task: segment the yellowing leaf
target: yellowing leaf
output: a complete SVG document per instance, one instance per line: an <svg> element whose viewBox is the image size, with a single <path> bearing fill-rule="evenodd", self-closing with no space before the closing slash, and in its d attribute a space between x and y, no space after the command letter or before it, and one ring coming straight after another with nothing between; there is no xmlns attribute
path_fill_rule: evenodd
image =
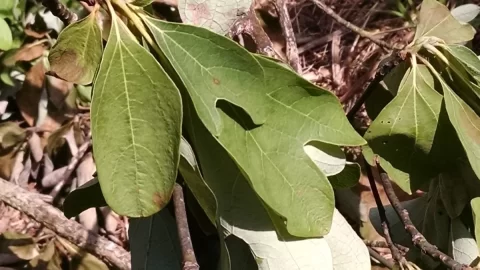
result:
<svg viewBox="0 0 480 270"><path fill-rule="evenodd" d="M308 142L317 141L334 146L345 145L361 145L366 143L354 130L348 122L337 98L328 91L318 88L300 77L290 70L274 62L259 56L254 56L233 41L202 28L186 25L168 23L143 16L145 22L152 32L158 45L173 66L193 101L194 109L209 132L213 134L239 166L258 195L271 208L286 219L286 225L289 233L298 236L320 236L326 234L330 228L333 211L333 191L326 176L315 164L305 152L304 147Z"/></svg>
<svg viewBox="0 0 480 270"><path fill-rule="evenodd" d="M432 149L439 119L442 97L434 88L434 78L425 65L414 65L407 71L395 97L381 112L373 122L367 131L365 137L369 144L364 150L364 155L369 163L373 163L373 154L380 155L380 163L390 176L401 188L409 193L416 189L429 179L429 175L434 173L428 158Z"/></svg>
<svg viewBox="0 0 480 270"><path fill-rule="evenodd" d="M449 44L459 43L468 41L472 39L475 33L475 29L469 24L462 24L453 17L447 7L435 0L424 0L422 3L420 12L418 16L418 22L414 40L417 42L423 38L432 37L440 39Z"/></svg>
<svg viewBox="0 0 480 270"><path fill-rule="evenodd" d="M473 217L475 228L475 235L480 235L480 197L475 197L477 198L472 199L470 203L471 204ZM480 240L477 236L476 240L478 249L479 248L480 250Z"/></svg>
<svg viewBox="0 0 480 270"><path fill-rule="evenodd" d="M83 85L91 83L102 57L102 39L100 27L97 25L96 18L97 11L93 11L86 17L68 26L61 32L57 41L50 52L48 57L51 71L59 77L67 81Z"/></svg>
<svg viewBox="0 0 480 270"><path fill-rule="evenodd" d="M180 93L153 56L139 44L123 22L113 14L112 27L98 74L94 83L92 103L92 129L93 147L99 182L107 203L118 214L133 217L142 217L149 216L161 210L170 200L177 173L182 120L182 107Z"/></svg>
<svg viewBox="0 0 480 270"><path fill-rule="evenodd" d="M22 128L17 124L13 122L5 122L0 124L0 148L7 149L12 147L16 145L25 140L27 135L25 130Z"/></svg>

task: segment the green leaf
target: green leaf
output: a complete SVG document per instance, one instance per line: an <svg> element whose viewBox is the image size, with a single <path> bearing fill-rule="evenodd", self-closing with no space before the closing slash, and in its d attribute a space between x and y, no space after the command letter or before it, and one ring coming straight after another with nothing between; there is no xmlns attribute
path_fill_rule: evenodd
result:
<svg viewBox="0 0 480 270"><path fill-rule="evenodd" d="M312 238L308 239L295 237L275 232L280 229L282 233L286 229L276 227L270 218L277 220L281 217L265 209L262 202L256 195L237 166L228 154L207 130L189 106L185 112L191 120L187 124L188 132L191 136L204 178L194 178L195 181L203 181L215 195L218 207L217 212L218 226L221 236L227 237L232 234L246 242L250 248L260 269L333 269L333 265L348 262L356 265L356 269L370 269L368 253L363 243L358 237L354 238L355 233L347 223L343 223L337 211L334 215L334 227L325 238ZM330 239L333 243L337 240L338 253L331 255ZM238 252L230 252L230 262L239 261L232 256L245 256ZM236 269L235 265L224 265L223 269ZM197 197L202 197L201 190L193 188L192 192L198 192ZM349 250L340 246L346 243L351 244ZM342 234L349 239L348 243L342 239ZM360 248L356 250L357 244L361 244ZM343 231L347 228L351 231Z"/></svg>
<svg viewBox="0 0 480 270"><path fill-rule="evenodd" d="M89 208L106 206L107 204L104 198L97 178L94 178L76 189L69 193L65 200L63 204L63 210L66 217L69 218L74 217L78 215Z"/></svg>
<svg viewBox="0 0 480 270"><path fill-rule="evenodd" d="M12 16L13 14L13 10L16 5L17 1L15 0L4 0L0 1L0 18L8 18Z"/></svg>
<svg viewBox="0 0 480 270"><path fill-rule="evenodd" d="M439 183L440 197L442 201L446 211L452 220L459 217L469 200L467 187L464 183L464 180L460 171L454 170L450 172L444 172L439 175Z"/></svg>
<svg viewBox="0 0 480 270"><path fill-rule="evenodd" d="M458 262L462 264L469 265L476 259L480 256L480 254L476 244L476 242L472 234L466 227L459 218L452 220L450 224L449 245L448 254L452 254L452 258Z"/></svg>
<svg viewBox="0 0 480 270"><path fill-rule="evenodd" d="M452 8L451 12L452 16L457 20L464 23L467 23L474 20L480 13L480 6L479 6L475 4L466 4L455 7L453 10Z"/></svg>
<svg viewBox="0 0 480 270"><path fill-rule="evenodd" d="M466 153L471 166L477 176L480 177L480 119L478 115L441 79L441 83L443 88L445 105L451 122L454 127L464 149Z"/></svg>
<svg viewBox="0 0 480 270"><path fill-rule="evenodd" d="M149 217L143 218L133 218L129 220L130 223L128 232L130 243L130 248L132 256L132 269L143 269L148 270L159 269L172 270L181 269L181 254L175 221L167 208Z"/></svg>
<svg viewBox="0 0 480 270"><path fill-rule="evenodd" d="M153 2L155 1L153 0L133 0L130 4L141 7L144 7L149 5Z"/></svg>
<svg viewBox="0 0 480 270"><path fill-rule="evenodd" d="M12 46L13 41L12 34L10 27L5 20L0 18L0 51L5 51L9 50Z"/></svg>
<svg viewBox="0 0 480 270"><path fill-rule="evenodd" d="M204 29L192 26L168 23L143 16L147 25L151 30L160 48L165 54L188 91L200 119L228 152L246 175L253 188L266 204L286 219L287 230L295 236L320 236L326 234L330 227L333 210L333 194L332 189L324 173L316 167L303 148L306 143L316 141L332 145L363 145L364 141L349 124L336 97L328 91L320 89L301 78L290 70L262 57L255 57L233 41Z"/></svg>
<svg viewBox="0 0 480 270"><path fill-rule="evenodd" d="M100 27L97 24L96 17L97 12L93 11L86 17L68 26L61 32L57 41L51 50L48 57L50 64L50 70L60 78L73 83L85 85L91 83L102 58L102 39Z"/></svg>
<svg viewBox="0 0 480 270"><path fill-rule="evenodd" d="M347 162L344 169L338 174L331 176L328 177L329 180L333 188L350 188L358 184L361 174L361 169L359 164Z"/></svg>
<svg viewBox="0 0 480 270"><path fill-rule="evenodd" d="M435 171L429 158L432 148L438 124L442 100L441 96L434 88L434 78L425 65L413 65L406 73L395 98L387 105L373 122L365 134L365 138L369 143L368 147L364 147L364 154L368 162L372 163L374 159L373 154L380 155L380 164L394 181L404 190L409 193L424 184Z"/></svg>
<svg viewBox="0 0 480 270"><path fill-rule="evenodd" d="M178 90L152 55L139 44L123 22L113 14L112 28L94 85L91 111L93 147L101 189L109 206L118 214L133 217L149 216L161 210L170 200L177 173L182 120L182 106L180 94Z"/></svg>
<svg viewBox="0 0 480 270"><path fill-rule="evenodd" d="M423 0L418 18L418 22L414 40L417 43L421 43L426 38L437 38L443 40L445 43L450 44L465 42L471 40L475 34L475 30L470 24L462 24L453 17L447 7L435 0Z"/></svg>
<svg viewBox="0 0 480 270"><path fill-rule="evenodd" d="M465 46L461 45L451 44L453 45L441 45L442 49L443 48L460 62L465 70L478 81L480 81L480 60L475 53Z"/></svg>
<svg viewBox="0 0 480 270"><path fill-rule="evenodd" d="M470 201L475 227L475 234L476 236L480 235L480 197L476 197ZM480 250L480 238L478 237L476 237L477 246Z"/></svg>
<svg viewBox="0 0 480 270"><path fill-rule="evenodd" d="M203 1L193 0L178 1L178 9L183 22L194 25L204 27L216 33L224 35L228 32L235 22L239 18L248 11L252 3L252 0L229 0L225 1L207 0Z"/></svg>

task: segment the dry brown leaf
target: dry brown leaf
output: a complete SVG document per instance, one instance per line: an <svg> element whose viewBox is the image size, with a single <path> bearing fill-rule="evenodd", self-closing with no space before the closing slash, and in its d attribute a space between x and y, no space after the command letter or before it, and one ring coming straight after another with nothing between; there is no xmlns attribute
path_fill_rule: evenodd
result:
<svg viewBox="0 0 480 270"><path fill-rule="evenodd" d="M68 96L70 92L73 88L74 84L60 79L50 75L47 75L48 86L47 90L48 90L49 99L52 103L57 109L64 109L64 108L68 110L70 108L65 108L66 104L65 105L65 101Z"/></svg>
<svg viewBox="0 0 480 270"><path fill-rule="evenodd" d="M42 160L43 156L43 149L41 143L40 137L36 134L38 133L33 132L28 141L28 143L30 150L32 156L35 161L35 162L39 162Z"/></svg>
<svg viewBox="0 0 480 270"><path fill-rule="evenodd" d="M79 217L79 222L87 229L96 233L98 233L99 229L98 223L98 219L97 215L96 208L89 208L79 214L78 219Z"/></svg>
<svg viewBox="0 0 480 270"><path fill-rule="evenodd" d="M23 171L24 167L23 160L24 162L25 150L23 146L18 150L18 151L15 157L15 162L13 166L12 173L10 177L10 181L16 183L18 186L19 182L18 182L21 172Z"/></svg>
<svg viewBox="0 0 480 270"><path fill-rule="evenodd" d="M0 253L14 254L19 258L26 260L32 259L39 255L38 248L36 244L30 236L22 234L11 232L4 232L0 237Z"/></svg>
<svg viewBox="0 0 480 270"><path fill-rule="evenodd" d="M38 58L42 56L45 51L48 47L48 45L44 42L42 43L32 43L23 45L22 47L18 49L8 53L7 57L3 60L3 64L6 66L14 66L17 62L22 61L29 62Z"/></svg>
<svg viewBox="0 0 480 270"><path fill-rule="evenodd" d="M47 153L46 153L43 155L44 159L44 169L43 171L44 175L47 175L53 172L54 168L53 162L52 161Z"/></svg>
<svg viewBox="0 0 480 270"><path fill-rule="evenodd" d="M0 178L6 179L10 179L15 161L16 151L15 149L9 149L5 150L0 150Z"/></svg>
<svg viewBox="0 0 480 270"><path fill-rule="evenodd" d="M69 147L72 156L76 156L78 152L78 147L75 138L74 130L74 126L72 124L72 127L61 137L65 139Z"/></svg>
<svg viewBox="0 0 480 270"><path fill-rule="evenodd" d="M51 30L46 31L38 32L32 29L32 25L31 24L27 24L24 30L24 33L28 36L32 37L36 39L41 39L47 36L51 31Z"/></svg>
<svg viewBox="0 0 480 270"><path fill-rule="evenodd" d="M27 159L23 165L23 169L20 174L18 178L18 185L22 187L27 187L31 172L32 168L32 162L30 157L27 157Z"/></svg>
<svg viewBox="0 0 480 270"><path fill-rule="evenodd" d="M117 229L119 222L120 219L118 215L109 208L111 207L105 206L103 207L101 207L100 210L101 211L104 218L105 228L105 230L109 233L114 234Z"/></svg>

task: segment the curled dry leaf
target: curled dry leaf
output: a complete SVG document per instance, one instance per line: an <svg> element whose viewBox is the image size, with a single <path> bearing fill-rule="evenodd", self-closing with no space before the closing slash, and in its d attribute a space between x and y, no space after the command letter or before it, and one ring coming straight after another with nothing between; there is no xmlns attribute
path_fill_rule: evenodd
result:
<svg viewBox="0 0 480 270"><path fill-rule="evenodd" d="M45 51L48 47L47 42L36 42L34 43L29 43L24 45L20 48L15 50L8 51L3 59L2 64L6 66L10 67L14 66L17 62L23 61L28 62L36 59L42 56Z"/></svg>
<svg viewBox="0 0 480 270"><path fill-rule="evenodd" d="M107 206L103 206L105 207L100 207L100 210L104 218L104 222L106 231L113 234L116 230L118 226L119 222L119 216L114 212Z"/></svg>
<svg viewBox="0 0 480 270"><path fill-rule="evenodd" d="M31 172L32 168L32 162L30 157L27 157L27 158L24 164L23 163L23 168L18 178L18 185L22 187L27 187Z"/></svg>
<svg viewBox="0 0 480 270"><path fill-rule="evenodd" d="M11 176L10 177L10 181L15 182L18 186L19 184L18 180L20 176L20 175L23 170L24 166L23 164L25 153L25 146L24 148L23 146L19 148L15 157L15 162L13 167Z"/></svg>
<svg viewBox="0 0 480 270"><path fill-rule="evenodd" d="M8 149L13 147L21 142L26 138L26 134L25 130L20 127L19 126L19 125L13 122L7 122L0 124L0 147L4 149Z"/></svg>
<svg viewBox="0 0 480 270"><path fill-rule="evenodd" d="M43 172L45 176L53 172L54 167L53 163L51 159L47 153L46 153L43 155L44 159L44 167Z"/></svg>
<svg viewBox="0 0 480 270"><path fill-rule="evenodd" d="M36 134L38 133L33 132L30 137L28 141L28 145L31 153L32 158L36 161L34 162L39 162L42 160L43 156L43 146L42 148L40 137Z"/></svg>
<svg viewBox="0 0 480 270"><path fill-rule="evenodd" d="M74 130L74 126L72 125L70 129L61 137L64 138L68 145L71 152L72 156L76 156L78 152L78 147L75 138ZM86 180L87 181L91 179L91 176ZM78 184L80 185L84 184L82 183ZM93 175L93 172L92 173Z"/></svg>
<svg viewBox="0 0 480 270"><path fill-rule="evenodd" d="M73 88L74 84L57 78L53 76L47 75L46 77L48 82L47 87L48 94L49 100L57 109L66 109L67 112L71 108L65 108L66 104L66 99Z"/></svg>

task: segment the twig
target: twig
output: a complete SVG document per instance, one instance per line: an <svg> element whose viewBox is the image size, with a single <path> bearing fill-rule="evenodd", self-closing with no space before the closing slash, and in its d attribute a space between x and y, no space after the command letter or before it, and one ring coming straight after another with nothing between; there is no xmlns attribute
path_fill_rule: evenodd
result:
<svg viewBox="0 0 480 270"><path fill-rule="evenodd" d="M323 11L337 22L362 37L371 40L372 42L385 49L396 50L402 50L403 47L393 44L393 45L379 39L375 37L375 35L351 23L344 19L333 10L326 5L322 0L313 0L314 3Z"/></svg>
<svg viewBox="0 0 480 270"><path fill-rule="evenodd" d="M229 32L229 37L233 39L234 37L239 36L246 34L250 36L255 43L257 48L257 52L264 55L278 59L282 59L277 54L273 47L273 43L263 29L263 28L258 20L253 4L252 5L249 11L244 15L237 20L231 28Z"/></svg>
<svg viewBox="0 0 480 270"><path fill-rule="evenodd" d="M389 248L388 244L386 242L382 241L374 241L364 240L365 245L366 245L373 248ZM409 248L403 246L398 244L395 244L396 247L403 253L407 253L409 250Z"/></svg>
<svg viewBox="0 0 480 270"><path fill-rule="evenodd" d="M68 25L78 20L78 15L70 11L67 7L58 0L42 0L42 5L51 11L53 15L57 17L66 25Z"/></svg>
<svg viewBox="0 0 480 270"><path fill-rule="evenodd" d="M275 7L277 11L281 27L286 43L286 56L290 66L294 69L298 74L301 70L297 45L294 32L293 33L292 24L289 15L288 9L285 0L277 0L275 3Z"/></svg>
<svg viewBox="0 0 480 270"><path fill-rule="evenodd" d="M177 225L178 235L179 235L182 253L183 265L183 270L198 270L199 266L196 259L191 240L189 228L186 213L183 191L181 186L176 183L174 187L173 195L173 199L175 211L175 216Z"/></svg>
<svg viewBox="0 0 480 270"><path fill-rule="evenodd" d="M397 262L402 266L406 266L407 262L400 252L400 251L394 244L390 235L390 225L386 216L385 209L381 200L376 184L375 180L375 176L372 171L375 169L368 166L368 162L366 162L366 167L367 173L370 185L377 207L381 221L381 224L383 231L384 236L388 246L390 248L393 258Z"/></svg>
<svg viewBox="0 0 480 270"><path fill-rule="evenodd" d="M413 244L419 248L424 252L434 259L441 262L446 266L451 269L456 270L461 270L472 269L471 267L462 264L456 261L450 257L446 254L442 252L436 247L428 242L424 236L419 232L410 219L408 211L404 209L394 191L392 185L388 176L386 173L380 173L380 179L383 186L386 194L392 206L404 225L406 231L411 235ZM375 161L376 165L379 165L377 161Z"/></svg>
<svg viewBox="0 0 480 270"><path fill-rule="evenodd" d="M83 157L87 151L91 144L91 136L89 135L86 139L86 140L78 149L78 151L76 155L72 156L72 157L69 163L65 172L62 176L58 183L51 192L50 194L54 199L54 204L56 204L58 199L58 195L65 184L67 184L70 179L73 172L76 168L79 162Z"/></svg>
<svg viewBox="0 0 480 270"><path fill-rule="evenodd" d="M385 266L390 269L393 269L394 265L395 264L386 259L377 252L372 248L368 246L367 246L370 256L374 258L379 261L379 262Z"/></svg>
<svg viewBox="0 0 480 270"><path fill-rule="evenodd" d="M39 199L37 195L31 193L12 183L7 182L6 180L0 179L0 200L29 216L55 233L96 256L110 263L114 266L120 269L130 269L131 265L130 261L131 257L129 253L114 243L95 233L87 230L75 221L67 219L60 210L50 205Z"/></svg>

